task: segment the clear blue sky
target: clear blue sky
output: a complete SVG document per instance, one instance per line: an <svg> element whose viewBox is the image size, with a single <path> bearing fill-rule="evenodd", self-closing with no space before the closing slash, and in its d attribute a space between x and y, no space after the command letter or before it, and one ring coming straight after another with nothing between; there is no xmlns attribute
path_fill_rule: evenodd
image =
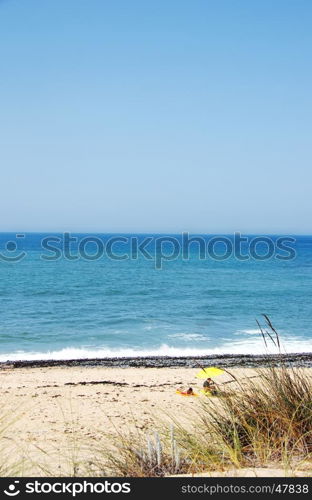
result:
<svg viewBox="0 0 312 500"><path fill-rule="evenodd" d="M312 40L312 0L44 0L1 0L0 5L0 93L1 231L66 231L210 232L311 232Z"/></svg>

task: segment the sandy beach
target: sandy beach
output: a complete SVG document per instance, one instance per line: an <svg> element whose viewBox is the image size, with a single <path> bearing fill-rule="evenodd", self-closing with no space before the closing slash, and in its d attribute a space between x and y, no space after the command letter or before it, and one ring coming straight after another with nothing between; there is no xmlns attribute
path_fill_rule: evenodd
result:
<svg viewBox="0 0 312 500"><path fill-rule="evenodd" d="M30 473L35 474L39 472L36 463L46 459L45 453L49 453L47 468L54 471L67 469L64 457L71 447L88 446L102 438L105 442L107 434L115 434L120 430L127 431L136 427L143 430L153 430L155 420L168 418L179 415L184 423L193 419L191 414L198 402L196 398L181 398L174 393L177 387L194 385L196 370L185 368L162 369L156 368L51 367L46 368L36 368L2 369L0 373L1 381L1 406L8 419L13 421L4 434L6 442L13 448L17 442L23 456L29 458L34 462Z"/></svg>
<svg viewBox="0 0 312 500"><path fill-rule="evenodd" d="M190 386L197 390L201 388L202 381L195 378L198 369L182 367L174 368L142 368L67 366L16 368L2 366L0 373L1 381L2 435L3 453L7 454L9 462L18 460L19 466L18 475L71 474L73 460L87 462L90 458L92 445L101 442L105 448L110 446L110 437L119 433L139 429L149 433L155 431L155 422L172 422L172 418L187 427L191 428L200 404L205 396L190 398L178 396L175 392L178 387L186 389ZM232 368L231 373L240 378L255 376L256 372L251 368ZM219 384L231 381L231 377L226 373L217 379ZM305 368L308 372L312 374L312 368Z"/></svg>

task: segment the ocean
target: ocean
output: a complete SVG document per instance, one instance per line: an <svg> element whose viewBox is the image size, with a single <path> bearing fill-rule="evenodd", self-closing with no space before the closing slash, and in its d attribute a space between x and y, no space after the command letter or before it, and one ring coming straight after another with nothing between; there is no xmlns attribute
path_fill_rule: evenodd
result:
<svg viewBox="0 0 312 500"><path fill-rule="evenodd" d="M312 236L293 236L291 241L281 242L279 236L263 236L248 235L242 245L243 258L236 251L234 236L196 235L197 240L186 244L181 235L41 234L37 233L0 233L0 361L14 360L67 359L126 356L178 356L220 354L259 354L267 351L259 332L256 318L264 324L263 312L268 315L281 336L283 353L311 352L312 294ZM268 348L271 353L277 352L270 342Z"/></svg>

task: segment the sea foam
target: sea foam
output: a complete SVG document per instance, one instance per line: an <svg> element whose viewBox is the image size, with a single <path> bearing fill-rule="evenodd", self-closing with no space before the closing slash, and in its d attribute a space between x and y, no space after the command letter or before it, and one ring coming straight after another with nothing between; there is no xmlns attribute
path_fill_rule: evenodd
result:
<svg viewBox="0 0 312 500"><path fill-rule="evenodd" d="M272 346L266 349L261 339L252 339L252 341L246 342L239 341L226 343L219 347L208 347L202 348L186 347L176 347L165 344L160 345L159 347L142 349L126 348L120 348L112 349L104 347L98 349L69 347L60 350L41 352L33 352L17 351L0 355L0 362L24 360L34 361L39 360L66 360L104 358L121 358L128 357L132 358L156 356L163 357L207 356L210 355L242 355L265 354L277 354L278 350ZM295 353L311 353L311 344L306 341L293 338L286 341L282 346L282 353L292 354Z"/></svg>

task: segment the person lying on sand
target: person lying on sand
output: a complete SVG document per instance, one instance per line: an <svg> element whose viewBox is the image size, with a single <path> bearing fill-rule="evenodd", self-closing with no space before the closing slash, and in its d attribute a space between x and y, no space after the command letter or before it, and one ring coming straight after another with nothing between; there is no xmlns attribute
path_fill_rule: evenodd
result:
<svg viewBox="0 0 312 500"><path fill-rule="evenodd" d="M209 377L204 381L203 385L203 389L205 392L209 392L214 395L218 392L215 384L213 380Z"/></svg>
<svg viewBox="0 0 312 500"><path fill-rule="evenodd" d="M196 397L200 395L194 392L192 387L191 386L188 390L184 391L183 392L183 388L178 389L176 390L176 394L178 394L182 396L188 396L186 397L192 396Z"/></svg>

